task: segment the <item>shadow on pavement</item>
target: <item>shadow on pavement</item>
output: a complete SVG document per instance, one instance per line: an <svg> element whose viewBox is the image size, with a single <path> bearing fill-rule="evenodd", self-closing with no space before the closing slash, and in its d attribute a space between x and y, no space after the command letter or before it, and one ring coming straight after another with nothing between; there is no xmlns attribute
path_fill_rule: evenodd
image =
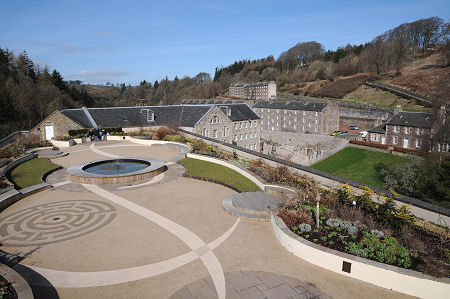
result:
<svg viewBox="0 0 450 299"><path fill-rule="evenodd" d="M23 277L31 287L33 295L35 299L58 299L60 298L56 290L51 283L38 273L27 267L25 265L17 264L12 268Z"/></svg>

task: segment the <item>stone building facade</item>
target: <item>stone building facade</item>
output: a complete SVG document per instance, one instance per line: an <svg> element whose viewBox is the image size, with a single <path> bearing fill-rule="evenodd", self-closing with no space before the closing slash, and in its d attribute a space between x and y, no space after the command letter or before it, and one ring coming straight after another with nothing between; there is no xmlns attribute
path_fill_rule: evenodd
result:
<svg viewBox="0 0 450 299"><path fill-rule="evenodd" d="M266 102L262 101L257 103L252 107L261 119L261 126L262 130L286 132L323 135L327 135L339 128L339 109L334 103L304 102L297 101L295 102Z"/></svg>
<svg viewBox="0 0 450 299"><path fill-rule="evenodd" d="M60 111L56 110L34 128L30 132L34 134L39 134L43 140L50 140L54 137L59 136L64 136L68 135L68 130L73 130L82 129L83 127L62 113Z"/></svg>
<svg viewBox="0 0 450 299"><path fill-rule="evenodd" d="M233 109L235 105L215 105L195 126L194 131L200 135L220 140L231 144L234 142L239 146L252 150L259 151L260 149L260 121L258 116L245 104L240 104L242 109L243 105L247 106L245 113L240 117L233 115ZM235 114L241 114L236 112Z"/></svg>
<svg viewBox="0 0 450 299"><path fill-rule="evenodd" d="M438 151L448 149L444 146L443 148L435 149L432 143L433 138L438 131L441 132L445 123L446 110L444 106L436 113L412 112L401 111L386 123L370 130L369 129L368 140L370 142L384 144L396 147L425 151L429 151L433 150Z"/></svg>
<svg viewBox="0 0 450 299"><path fill-rule="evenodd" d="M230 85L229 90L229 95L235 97L253 100L259 101L260 100L267 100L276 99L277 96L276 91L276 83L273 81L269 82L265 82L253 83L248 84L240 83Z"/></svg>

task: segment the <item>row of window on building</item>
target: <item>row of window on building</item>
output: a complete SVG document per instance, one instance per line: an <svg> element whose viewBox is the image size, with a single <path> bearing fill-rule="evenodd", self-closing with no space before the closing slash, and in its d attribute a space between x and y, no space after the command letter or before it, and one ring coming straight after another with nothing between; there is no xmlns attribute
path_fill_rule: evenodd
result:
<svg viewBox="0 0 450 299"><path fill-rule="evenodd" d="M257 121L245 121L243 122L238 122L240 123L236 122L235 125L235 129L243 129L244 127L246 128L251 127L249 128L255 127L256 129L257 125Z"/></svg>
<svg viewBox="0 0 450 299"><path fill-rule="evenodd" d="M251 133L247 133L238 135L234 135L234 141L240 141L250 139L257 138L257 133L255 132L249 132Z"/></svg>
<svg viewBox="0 0 450 299"><path fill-rule="evenodd" d="M251 150L257 150L257 144L252 144L248 145L245 145L245 148Z"/></svg>
<svg viewBox="0 0 450 299"><path fill-rule="evenodd" d="M380 141L380 135L378 134L371 134L371 141L375 142L379 142ZM409 138L403 138L403 147L408 148L409 146ZM399 139L398 136L393 136L392 139L392 144L394 144L395 145L399 143ZM415 147L418 148L420 148L421 144L421 140L419 139L417 139L415 143ZM386 144L386 139L384 136L382 140L382 144ZM420 133L417 134L420 135Z"/></svg>
<svg viewBox="0 0 450 299"><path fill-rule="evenodd" d="M404 127L404 133L409 135L410 131L412 131L410 127ZM400 130L399 126L393 126L393 130L395 134L396 133L400 132ZM417 135L421 135L421 128L416 128L416 133Z"/></svg>

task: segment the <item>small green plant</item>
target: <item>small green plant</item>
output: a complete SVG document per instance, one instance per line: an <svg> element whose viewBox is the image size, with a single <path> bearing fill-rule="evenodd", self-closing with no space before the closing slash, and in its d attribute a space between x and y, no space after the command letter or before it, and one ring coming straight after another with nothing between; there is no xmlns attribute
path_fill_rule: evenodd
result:
<svg viewBox="0 0 450 299"><path fill-rule="evenodd" d="M337 235L337 232L331 232L326 236L329 238L331 238Z"/></svg>
<svg viewBox="0 0 450 299"><path fill-rule="evenodd" d="M331 247L334 243L334 242L330 240L328 243Z"/></svg>
<svg viewBox="0 0 450 299"><path fill-rule="evenodd" d="M308 234L304 236L306 239L307 239L311 236Z"/></svg>
<svg viewBox="0 0 450 299"><path fill-rule="evenodd" d="M326 236L322 236L320 239L323 241L326 241L327 239L327 237Z"/></svg>
<svg viewBox="0 0 450 299"><path fill-rule="evenodd" d="M317 243L318 241L317 237L316 239L315 237L313 240L314 243Z"/></svg>
<svg viewBox="0 0 450 299"><path fill-rule="evenodd" d="M295 225L292 229L294 232L298 230L298 227L296 226Z"/></svg>

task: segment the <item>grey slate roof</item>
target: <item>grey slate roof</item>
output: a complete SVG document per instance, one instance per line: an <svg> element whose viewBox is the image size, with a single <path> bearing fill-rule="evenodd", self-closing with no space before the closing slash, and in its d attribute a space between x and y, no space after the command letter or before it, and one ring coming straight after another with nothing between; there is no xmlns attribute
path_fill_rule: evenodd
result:
<svg viewBox="0 0 450 299"><path fill-rule="evenodd" d="M254 104L252 108L261 108L276 109L297 110L314 111L321 112L327 105L327 103L319 102L313 102L293 101L259 101Z"/></svg>
<svg viewBox="0 0 450 299"><path fill-rule="evenodd" d="M61 113L62 113L69 118L83 127L87 128L91 128L92 127L90 122L86 115L81 108L76 108L78 109L66 109L61 111Z"/></svg>
<svg viewBox="0 0 450 299"><path fill-rule="evenodd" d="M388 125L408 126L412 127L425 128L431 128L434 123L436 119L434 113L414 112L400 112L395 115L392 119L387 122Z"/></svg>
<svg viewBox="0 0 450 299"><path fill-rule="evenodd" d="M375 127L367 131L370 133L374 133L385 134L386 132L386 124L382 124L380 125Z"/></svg>
<svg viewBox="0 0 450 299"><path fill-rule="evenodd" d="M215 105L212 104L198 104L194 105L181 105L159 106L144 106L122 107L88 108L88 111L98 126L102 128L115 127L140 127L145 126L174 125L182 127L194 127L197 122ZM229 117L232 121L251 120L260 119L255 112L246 104L226 104L231 110L231 115ZM60 111L65 115L86 128L93 128L81 107L76 109L67 109ZM143 109L150 109L154 114L154 121L147 121L147 112Z"/></svg>

